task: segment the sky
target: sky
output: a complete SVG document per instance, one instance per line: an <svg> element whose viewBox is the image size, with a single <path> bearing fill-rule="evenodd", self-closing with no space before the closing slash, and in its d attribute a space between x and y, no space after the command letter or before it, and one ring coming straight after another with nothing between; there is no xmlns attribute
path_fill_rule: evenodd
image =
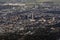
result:
<svg viewBox="0 0 60 40"><path fill-rule="evenodd" d="M60 2L60 0L36 0L39 2L49 1ZM0 0L0 3L2 1L3 2L10 1L8 0ZM13 0L11 0L11 1L12 1Z"/></svg>

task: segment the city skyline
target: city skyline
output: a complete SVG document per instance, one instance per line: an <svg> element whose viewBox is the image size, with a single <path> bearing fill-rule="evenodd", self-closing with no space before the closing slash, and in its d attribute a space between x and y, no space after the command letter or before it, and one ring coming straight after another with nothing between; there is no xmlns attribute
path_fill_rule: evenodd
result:
<svg viewBox="0 0 60 40"><path fill-rule="evenodd" d="M0 2L5 2L9 1L7 2L11 1L16 2L23 1L27 1L31 2L35 0L0 0ZM56 2L60 2L60 0L36 0L34 1L41 2L49 1Z"/></svg>

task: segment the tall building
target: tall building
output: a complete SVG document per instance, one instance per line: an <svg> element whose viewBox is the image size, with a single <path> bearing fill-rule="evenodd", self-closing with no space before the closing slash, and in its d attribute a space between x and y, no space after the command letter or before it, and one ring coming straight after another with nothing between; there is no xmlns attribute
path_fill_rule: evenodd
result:
<svg viewBox="0 0 60 40"><path fill-rule="evenodd" d="M36 2L36 0L20 0L20 2Z"/></svg>

